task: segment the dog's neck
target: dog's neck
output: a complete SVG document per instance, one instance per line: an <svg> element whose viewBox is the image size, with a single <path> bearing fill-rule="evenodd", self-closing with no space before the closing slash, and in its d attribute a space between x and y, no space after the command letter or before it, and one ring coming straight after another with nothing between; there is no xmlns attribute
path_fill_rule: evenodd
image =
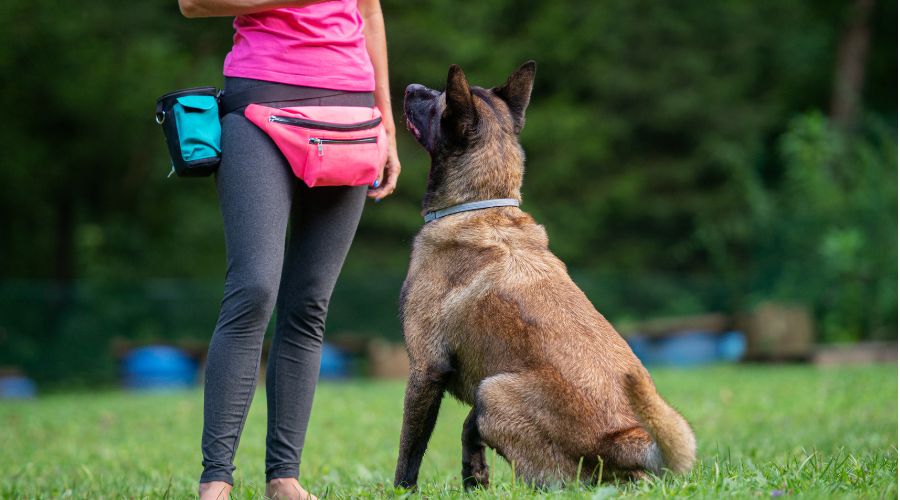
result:
<svg viewBox="0 0 900 500"><path fill-rule="evenodd" d="M422 203L424 212L434 211L465 203L493 199L514 199L521 202L521 189L524 166L524 159L519 148L517 154L498 156L471 156L463 164L447 165L433 158L426 193Z"/></svg>
<svg viewBox="0 0 900 500"><path fill-rule="evenodd" d="M521 196L520 189L516 188L515 189L497 190L473 190L466 192L456 191L452 193L447 193L442 190L432 193L427 193L423 201L423 212L430 212L466 203L495 199L512 199L521 202Z"/></svg>

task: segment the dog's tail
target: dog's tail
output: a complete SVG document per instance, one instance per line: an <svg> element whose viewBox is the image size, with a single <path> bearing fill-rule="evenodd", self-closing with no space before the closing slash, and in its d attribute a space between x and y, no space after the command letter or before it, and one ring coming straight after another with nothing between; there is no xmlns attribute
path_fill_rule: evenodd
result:
<svg viewBox="0 0 900 500"><path fill-rule="evenodd" d="M665 402L657 392L648 374L642 370L638 372L625 374L625 389L632 409L647 431L655 441L660 451L666 467L675 473L684 473L689 471L694 461L696 452L696 443L694 434L688 423L681 415Z"/></svg>

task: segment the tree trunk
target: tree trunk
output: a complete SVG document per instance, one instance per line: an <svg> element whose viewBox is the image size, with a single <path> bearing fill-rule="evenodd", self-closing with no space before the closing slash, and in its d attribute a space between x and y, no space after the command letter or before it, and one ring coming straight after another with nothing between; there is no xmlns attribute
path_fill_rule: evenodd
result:
<svg viewBox="0 0 900 500"><path fill-rule="evenodd" d="M853 0L849 21L838 44L834 84L830 109L830 114L834 123L843 128L848 129L854 127L858 118L871 32L870 20L875 0Z"/></svg>

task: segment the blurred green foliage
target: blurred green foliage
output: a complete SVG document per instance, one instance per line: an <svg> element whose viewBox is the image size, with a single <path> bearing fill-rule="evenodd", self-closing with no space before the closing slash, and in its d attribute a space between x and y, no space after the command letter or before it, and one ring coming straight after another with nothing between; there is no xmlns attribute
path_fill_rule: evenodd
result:
<svg viewBox="0 0 900 500"><path fill-rule="evenodd" d="M823 341L895 337L897 326L897 101L896 2L878 1L871 17L861 120L852 128L833 126L826 113L837 72L834 64L852 1L662 2L638 0L550 2L498 0L475 2L384 0L397 124L403 87L412 81L442 88L449 63L461 63L472 83L487 87L499 84L522 60L538 60L538 76L522 139L528 158L523 207L548 228L552 246L601 311L617 323L651 316L712 310L737 311L767 298L808 304L814 311ZM156 96L177 88L221 83L221 62L232 41L228 19L184 20L174 0L154 0L124 5L105 0L85 0L76 6L57 0L5 0L0 8L0 102L6 119L1 121L0 208L0 365L19 365L42 380L111 381L115 371L108 339L207 338L214 322L224 268L224 248L213 180L169 179L163 140L151 117ZM329 331L400 337L395 304L418 219L429 159L403 130L399 140L404 171L396 195L367 209L333 303Z"/></svg>
<svg viewBox="0 0 900 500"><path fill-rule="evenodd" d="M759 208L759 232L768 235L758 247L760 271L752 289L757 293L790 300L801 300L815 307L824 339L848 341L863 337L896 338L897 328L897 130L878 121L866 124L865 133L849 136L841 133L821 114L812 113L794 118L779 142L779 152L786 168L783 180L774 195L765 200L766 205Z"/></svg>

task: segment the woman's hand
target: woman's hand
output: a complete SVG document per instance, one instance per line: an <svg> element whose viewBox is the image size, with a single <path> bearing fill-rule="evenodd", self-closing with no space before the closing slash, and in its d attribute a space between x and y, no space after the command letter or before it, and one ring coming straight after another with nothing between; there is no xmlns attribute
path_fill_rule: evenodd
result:
<svg viewBox="0 0 900 500"><path fill-rule="evenodd" d="M394 124L391 106L388 77L388 68L386 40L383 16L379 0L358 0L357 5L364 22L364 34L366 41L366 45L373 67L375 79L375 89L374 94L376 107L380 110L385 128L388 135L388 157L382 173L374 185L370 188L368 196L377 202L389 195L394 191L401 168L397 153L396 138L396 128Z"/></svg>
<svg viewBox="0 0 900 500"><path fill-rule="evenodd" d="M388 152L387 159L382 172L368 192L368 197L373 198L377 202L389 195L394 191L401 168L397 152L396 139L395 130L388 130Z"/></svg>

